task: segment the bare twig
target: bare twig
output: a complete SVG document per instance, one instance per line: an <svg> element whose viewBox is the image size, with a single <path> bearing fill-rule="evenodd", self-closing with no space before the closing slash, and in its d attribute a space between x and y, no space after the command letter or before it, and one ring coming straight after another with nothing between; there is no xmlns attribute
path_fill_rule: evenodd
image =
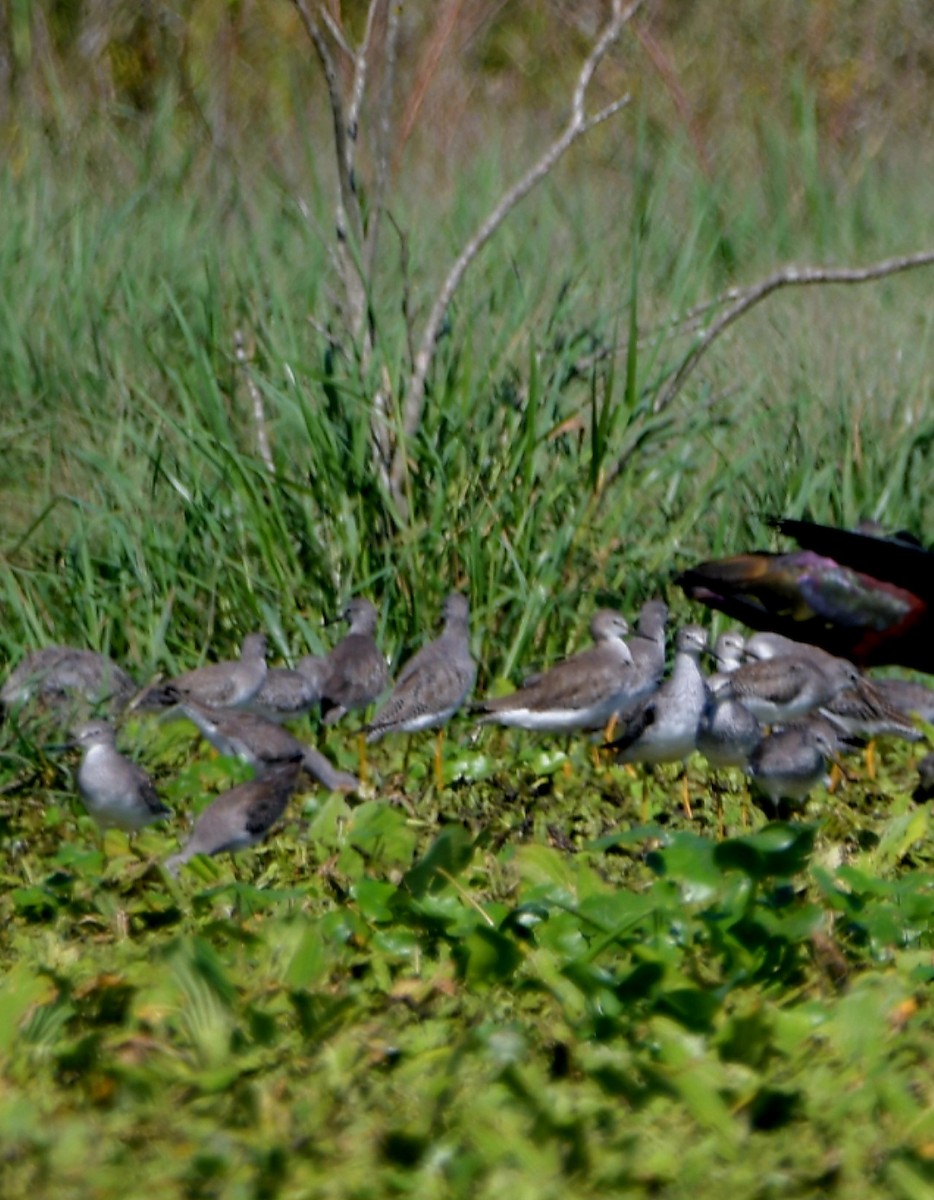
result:
<svg viewBox="0 0 934 1200"><path fill-rule="evenodd" d="M304 27L316 51L325 76L334 130L340 199L339 212L345 220L339 220L338 236L341 241L346 241L347 236L346 221L351 220L354 225L353 233L359 243L362 236L359 212L353 190L347 141L347 119L336 67L323 31L308 7L306 0L293 0Z"/></svg>
<svg viewBox="0 0 934 1200"><path fill-rule="evenodd" d="M234 334L235 357L251 400L258 453L269 473L275 475L275 466L270 444L265 409L261 392L251 373L243 330L238 328Z"/></svg>
<svg viewBox="0 0 934 1200"><path fill-rule="evenodd" d="M452 266L437 295L427 318L415 357L414 368L406 392L402 412L402 436L396 446L391 477L392 495L401 512L405 511L404 482L407 471L405 441L414 435L421 422L427 376L435 351L437 339L450 303L468 268L519 202L550 173L561 157L582 135L614 115L629 103L629 96L624 96L588 117L585 108L587 92L598 65L642 4L643 0L635 0L624 6L621 0L613 0L611 15L581 69L572 96L571 114L563 131L529 170L502 198L464 247Z"/></svg>
<svg viewBox="0 0 934 1200"><path fill-rule="evenodd" d="M372 281L375 270L380 227L384 213L389 182L389 167L393 126L392 117L394 98L398 38L402 5L396 0L389 0L389 6L384 44L384 56L380 94L375 153L375 179L366 232L366 242L364 250L364 270L367 278Z"/></svg>
<svg viewBox="0 0 934 1200"><path fill-rule="evenodd" d="M785 287L824 284L853 284L876 280L900 272L934 264L934 251L925 251L914 254L887 259L863 268L785 267L746 289L731 289L728 294L732 302L703 332L694 348L689 353L653 406L654 413L662 412L677 396L702 357L716 340L732 323L773 292ZM713 302L714 309L721 306L722 298Z"/></svg>
<svg viewBox="0 0 934 1200"><path fill-rule="evenodd" d="M344 35L342 27L329 11L326 5L321 5L319 9L322 20L327 27L336 44L352 62L355 58L355 53L352 47Z"/></svg>
<svg viewBox="0 0 934 1200"><path fill-rule="evenodd" d="M363 233L362 215L352 173L353 155L350 146L347 117L336 66L324 32L310 9L306 0L292 0L316 52L325 76L334 132L338 177L338 198L335 214L337 249L341 276L347 298L351 330L360 332L366 310L366 282L362 277L356 256L362 243Z"/></svg>
<svg viewBox="0 0 934 1200"><path fill-rule="evenodd" d="M399 225L391 211L387 210L386 215L399 240L400 248L400 267L402 274L402 286L401 305L406 333L406 340L410 371L414 367L415 351L414 336L414 321L412 312L411 297L410 253L408 238L405 232Z"/></svg>
<svg viewBox="0 0 934 1200"><path fill-rule="evenodd" d="M384 0L370 0L363 38L354 58L354 74L351 98L347 116L347 151L349 156L348 171L353 181L360 112L365 91L369 59L369 53L374 23L377 12Z"/></svg>

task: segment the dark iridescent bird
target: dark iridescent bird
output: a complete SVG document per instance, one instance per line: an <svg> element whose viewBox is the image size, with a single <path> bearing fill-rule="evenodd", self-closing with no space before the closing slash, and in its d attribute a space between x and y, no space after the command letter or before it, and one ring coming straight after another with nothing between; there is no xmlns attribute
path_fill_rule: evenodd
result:
<svg viewBox="0 0 934 1200"><path fill-rule="evenodd" d="M934 674L934 554L906 533L887 538L868 531L849 531L802 520L779 519L774 522L778 529L798 542L801 549L786 553L757 552L702 563L681 573L676 580L689 596L757 629L773 630L801 642L811 643L863 666L893 664Z"/></svg>

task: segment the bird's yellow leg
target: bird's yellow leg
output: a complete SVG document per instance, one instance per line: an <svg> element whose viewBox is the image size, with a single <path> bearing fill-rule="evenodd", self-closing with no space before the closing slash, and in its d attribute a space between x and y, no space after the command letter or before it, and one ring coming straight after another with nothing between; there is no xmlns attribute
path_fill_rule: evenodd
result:
<svg viewBox="0 0 934 1200"><path fill-rule="evenodd" d="M690 802L688 784L688 779L686 769L683 769L681 777L682 807L685 815L689 820L693 820L693 814Z"/></svg>

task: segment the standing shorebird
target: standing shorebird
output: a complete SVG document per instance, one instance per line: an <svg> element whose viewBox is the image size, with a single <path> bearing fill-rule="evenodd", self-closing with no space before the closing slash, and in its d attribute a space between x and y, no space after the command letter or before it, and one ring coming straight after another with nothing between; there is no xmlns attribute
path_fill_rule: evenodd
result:
<svg viewBox="0 0 934 1200"><path fill-rule="evenodd" d="M769 725L786 722L808 714L830 700L844 688L855 686L860 674L852 663L827 655L822 660L809 653L788 655L750 662L723 676L712 689L717 700L728 699L738 700L764 724Z"/></svg>
<svg viewBox="0 0 934 1200"><path fill-rule="evenodd" d="M240 659L213 663L184 673L164 683L152 685L136 700L134 706L144 710L167 707L178 703L180 699L189 699L210 707L244 707L258 694L265 680L267 669L265 658L267 645L264 633L252 633L243 640Z"/></svg>
<svg viewBox="0 0 934 1200"><path fill-rule="evenodd" d="M920 740L920 734L915 728L910 717L896 706L885 692L874 683L857 673L854 681L839 690L819 705L819 711L846 735L872 737L888 734L912 741ZM802 645L778 634L758 633L747 641L747 655L756 660L781 660L787 657L804 657L827 671L842 670L847 673L849 663L840 668L841 660L816 646ZM866 747L866 763L869 776L873 780L876 774L874 744L871 739Z"/></svg>
<svg viewBox="0 0 934 1200"><path fill-rule="evenodd" d="M310 711L321 699L324 676L323 667L326 660L308 655L299 660L295 668L268 668L262 686L246 706L252 713L278 723L286 722L299 717Z"/></svg>
<svg viewBox="0 0 934 1200"><path fill-rule="evenodd" d="M101 829L116 828L131 832L171 815L171 811L160 799L148 774L116 749L114 728L107 721L95 720L79 726L74 732L74 742L84 753L77 775L78 789L88 813Z"/></svg>
<svg viewBox="0 0 934 1200"><path fill-rule="evenodd" d="M261 773L271 765L290 760L300 752L304 771L330 791L353 792L359 790L360 782L356 777L338 769L321 753L302 742L280 726L251 711L213 709L187 701L180 705L181 711L196 725L203 736L222 754L240 758Z"/></svg>
<svg viewBox="0 0 934 1200"><path fill-rule="evenodd" d="M705 683L699 667L699 657L706 647L706 631L699 626L689 625L679 630L676 639L676 654L672 675L624 719L620 733L608 746L616 752L617 761L624 763L641 763L649 767L665 762L684 762L695 748L697 730L706 699ZM682 773L682 804L686 815L690 818L692 814L688 796L686 775ZM645 784L643 791L645 805Z"/></svg>
<svg viewBox="0 0 934 1200"><path fill-rule="evenodd" d="M385 692L390 682L386 660L375 639L378 612L368 599L354 598L334 621L341 620L348 622L349 632L330 652L321 663L320 698L323 723L327 726L335 724L349 711L365 709ZM361 777L365 779L367 770L364 738L361 732L358 737L358 758Z"/></svg>
<svg viewBox="0 0 934 1200"><path fill-rule="evenodd" d="M642 685L616 709L607 727L605 741L612 740L616 724L659 686L664 676L666 655L665 636L669 608L660 598L653 598L642 605L637 623L636 632L627 639L627 646L633 659L635 671Z"/></svg>
<svg viewBox="0 0 934 1200"><path fill-rule="evenodd" d="M333 725L349 711L363 709L378 699L388 686L389 678L386 661L375 640L377 621L377 611L371 602L363 597L351 601L336 620L345 620L349 625L349 633L326 656L321 689L321 705L324 725Z"/></svg>
<svg viewBox="0 0 934 1200"><path fill-rule="evenodd" d="M716 663L718 675L727 675L739 668L743 664L746 645L746 638L737 630L726 630L718 636L713 648L713 656Z"/></svg>
<svg viewBox="0 0 934 1200"><path fill-rule="evenodd" d="M421 648L401 669L390 696L375 714L367 729L367 742L372 744L391 731L411 733L430 728L439 728L435 751L435 778L438 788L442 786L441 742L443 726L463 704L474 685L477 666L469 650L469 605L466 597L455 591L448 595L443 605L444 627L440 637Z"/></svg>
<svg viewBox="0 0 934 1200"><path fill-rule="evenodd" d="M697 749L714 768L745 766L750 754L762 738L763 732L758 719L739 701L727 696L718 696L718 689L722 687L726 678L742 665L745 640L738 631L729 630L719 635L712 650L719 671L706 681L706 701L697 732Z"/></svg>
<svg viewBox="0 0 934 1200"><path fill-rule="evenodd" d="M522 687L508 695L483 701L478 707L483 714L481 722L548 732L564 732L602 727L617 710L631 698L645 696L650 689L636 671L633 657L624 640L630 629L622 615L612 610L603 609L594 614L590 624L594 645L536 675Z"/></svg>
<svg viewBox="0 0 934 1200"><path fill-rule="evenodd" d="M769 805L768 815L783 818L802 807L808 795L827 775L827 760L837 761L837 739L833 728L824 719L792 724L764 738L750 757L747 770L756 790Z"/></svg>
<svg viewBox="0 0 934 1200"><path fill-rule="evenodd" d="M224 852L235 852L261 842L284 813L295 786L302 761L302 754L298 751L291 760L276 763L255 778L223 792L200 814L184 847L165 861L166 870L175 876L182 865L198 854L211 856Z"/></svg>

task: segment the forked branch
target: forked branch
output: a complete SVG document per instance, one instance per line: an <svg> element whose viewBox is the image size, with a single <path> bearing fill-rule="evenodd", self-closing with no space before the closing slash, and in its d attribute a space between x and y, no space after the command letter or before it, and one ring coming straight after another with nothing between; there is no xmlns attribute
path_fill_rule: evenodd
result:
<svg viewBox="0 0 934 1200"><path fill-rule="evenodd" d="M356 49L352 47L338 21L321 4L311 7L307 0L292 0L314 48L325 76L333 127L338 180L338 196L335 218L338 263L347 303L349 327L361 346L364 359L369 358L370 336L366 328L367 298L371 283L365 263L370 264L375 256L364 252L364 216L355 174L361 108L366 88L370 53L374 27L379 10L388 0L370 0L362 42ZM334 44L353 63L353 76L348 103L342 94L337 65L325 30ZM390 19L389 30L393 37L396 26Z"/></svg>
<svg viewBox="0 0 934 1200"><path fill-rule="evenodd" d="M415 434L421 424L427 377L434 355L439 333L452 299L469 267L520 201L549 174L568 149L582 136L617 113L630 102L627 94L588 117L586 110L587 93L598 66L644 1L634 0L624 5L622 0L614 0L610 15L579 72L572 96L571 113L563 130L520 180L507 191L463 248L450 269L432 305L419 341L401 413L402 435L395 449L390 477L390 486L394 501L403 515L406 507L404 486L407 473L406 441Z"/></svg>
<svg viewBox="0 0 934 1200"><path fill-rule="evenodd" d="M719 336L733 323L765 298L781 288L825 284L853 284L877 280L884 277L920 267L934 264L934 251L924 251L913 254L891 258L860 268L802 267L786 266L745 289L731 289L706 307L710 310L721 309L724 303L730 305L701 332L699 339L653 404L653 412L660 413L672 403L699 362ZM688 315L688 321L696 321L696 312Z"/></svg>

